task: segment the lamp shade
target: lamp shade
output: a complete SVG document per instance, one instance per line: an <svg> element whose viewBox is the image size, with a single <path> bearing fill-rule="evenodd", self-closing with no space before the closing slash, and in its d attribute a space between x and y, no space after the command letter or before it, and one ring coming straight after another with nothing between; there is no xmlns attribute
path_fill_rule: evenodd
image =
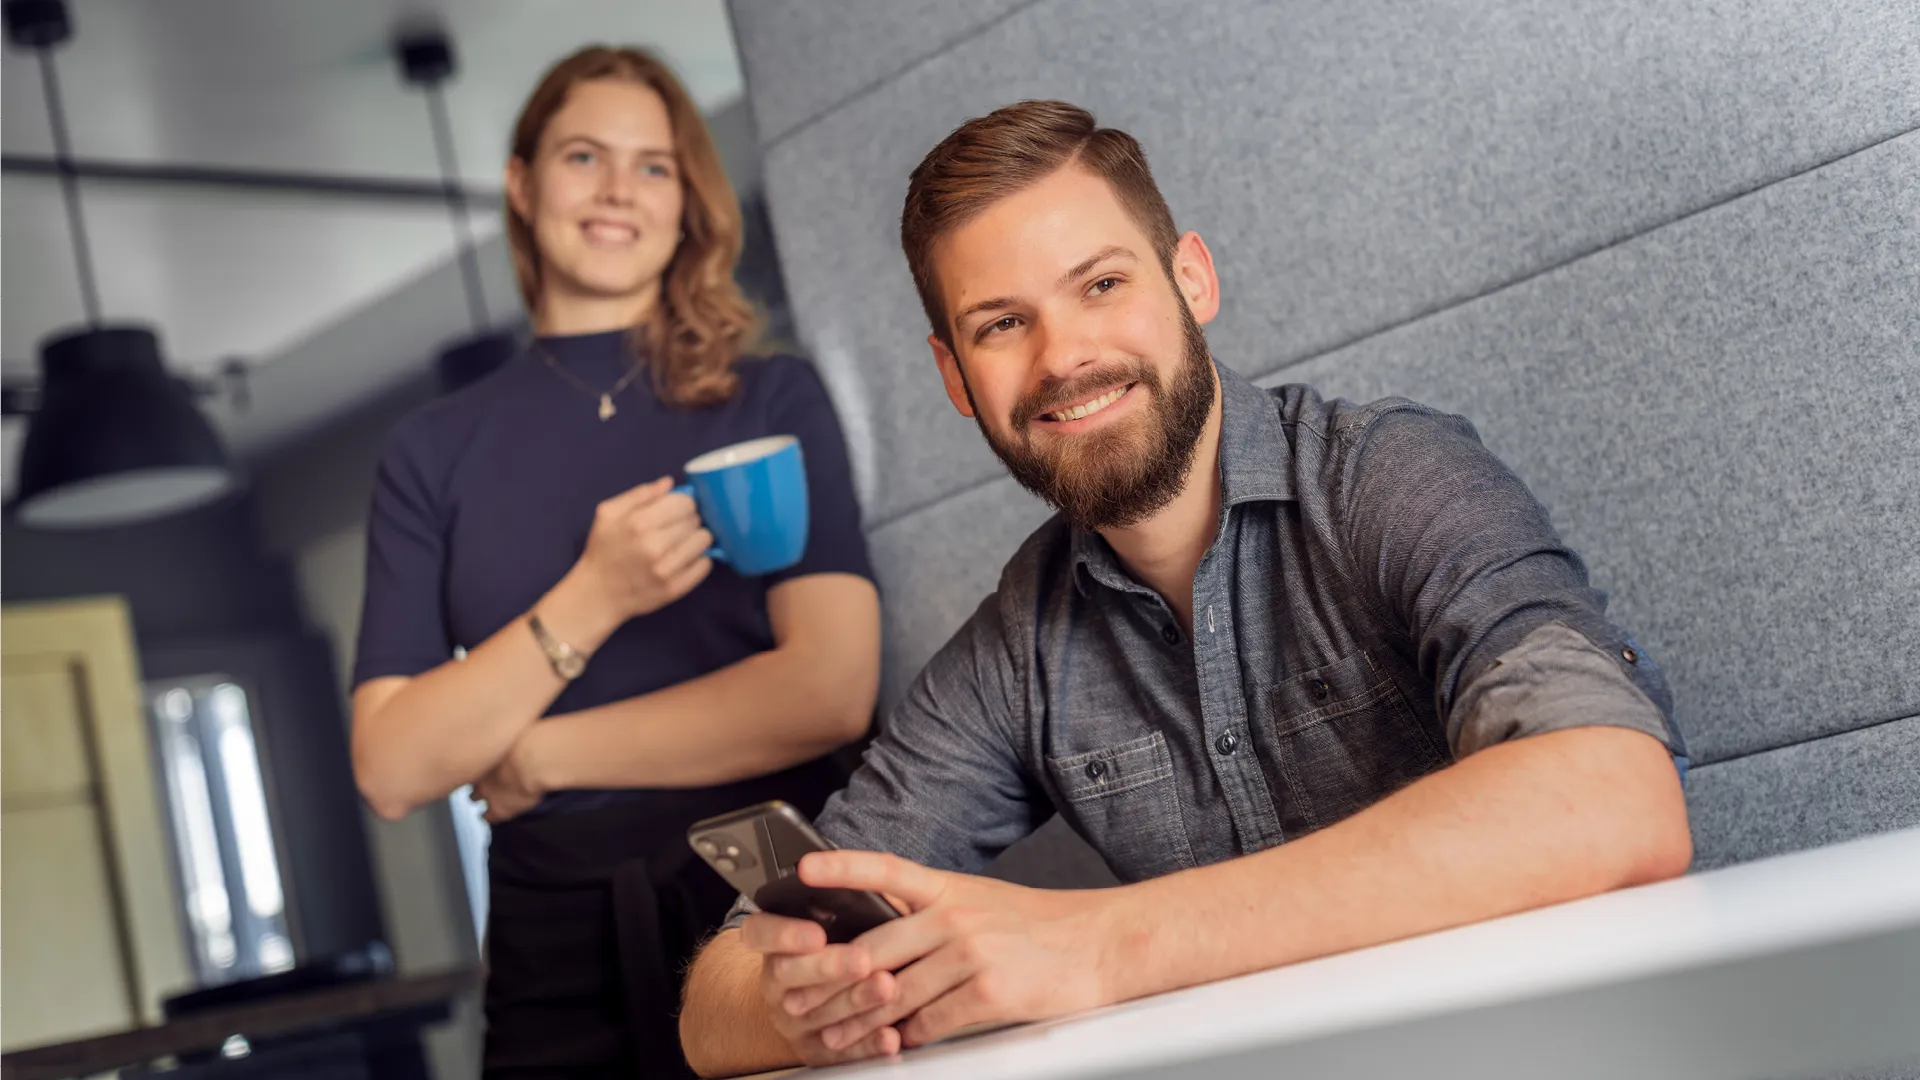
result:
<svg viewBox="0 0 1920 1080"><path fill-rule="evenodd" d="M128 524L168 515L215 500L239 485L218 438L184 386L166 373L155 333L142 327L101 327L49 339L42 347L43 379L40 400L21 451L17 514L22 524L47 529L78 529Z"/></svg>

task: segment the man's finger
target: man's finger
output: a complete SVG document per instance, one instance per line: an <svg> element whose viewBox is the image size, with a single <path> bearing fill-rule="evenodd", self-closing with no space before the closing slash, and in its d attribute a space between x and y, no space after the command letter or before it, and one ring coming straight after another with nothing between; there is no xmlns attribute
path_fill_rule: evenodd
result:
<svg viewBox="0 0 1920 1080"><path fill-rule="evenodd" d="M797 871L806 884L818 887L839 887L881 892L904 901L911 909L918 910L932 904L945 890L949 875L886 853L863 851L811 852L802 858Z"/></svg>
<svg viewBox="0 0 1920 1080"><path fill-rule="evenodd" d="M852 1044L880 1026L889 1026L912 1016L928 1004L943 997L964 984L976 974L974 967L964 960L958 948L947 946L895 974L897 989L889 1001L864 1014L852 1017L822 1031L823 1042L830 1047Z"/></svg>
<svg viewBox="0 0 1920 1080"><path fill-rule="evenodd" d="M784 955L814 952L825 948L827 944L825 930L810 920L797 919L760 912L748 915L741 928L741 942L751 951L765 955Z"/></svg>
<svg viewBox="0 0 1920 1080"><path fill-rule="evenodd" d="M801 1027L808 1031L815 1031L853 1016L869 1012L889 1003L897 992L896 979L891 972L877 971L856 982L839 987L806 987L787 993L783 1006L789 1015L797 1017Z"/></svg>
<svg viewBox="0 0 1920 1080"><path fill-rule="evenodd" d="M1001 1014L996 1004L987 1000L977 980L969 980L920 1008L914 1015L898 1026L903 1046L921 1046L946 1038L966 1028L1002 1026L1007 1017Z"/></svg>
<svg viewBox="0 0 1920 1080"><path fill-rule="evenodd" d="M863 1008L870 1008L883 1003L891 997L893 989L893 976L891 972L876 970L868 974L864 979L841 985L823 984L789 990L782 998L782 1008L790 1015L798 1017L813 1013L828 1002L863 982L875 983L876 987L861 997L868 1003ZM821 1019L815 1027L830 1023L832 1019Z"/></svg>
<svg viewBox="0 0 1920 1080"><path fill-rule="evenodd" d="M877 1057L891 1056L899 1053L902 1046L902 1038L894 1027L883 1027L873 1032L854 1046L837 1051L834 1058L838 1061L851 1061Z"/></svg>
<svg viewBox="0 0 1920 1080"><path fill-rule="evenodd" d="M864 948L850 945L838 945L813 952L796 955L771 955L763 961L765 973L779 986L790 989L829 983L845 983L864 978L874 970L868 953Z"/></svg>
<svg viewBox="0 0 1920 1080"><path fill-rule="evenodd" d="M867 950L876 970L899 971L930 956L953 940L954 931L950 921L937 912L921 912L888 921L860 935L854 942Z"/></svg>

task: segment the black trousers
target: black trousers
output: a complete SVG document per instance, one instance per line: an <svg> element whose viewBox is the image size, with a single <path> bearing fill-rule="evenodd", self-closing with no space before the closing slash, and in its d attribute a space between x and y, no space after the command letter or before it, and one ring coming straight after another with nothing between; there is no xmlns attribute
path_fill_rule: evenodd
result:
<svg viewBox="0 0 1920 1080"><path fill-rule="evenodd" d="M491 844L484 1075L491 1080L609 1077L678 1078L694 1076L679 1049L676 1017L685 970L700 942L723 919L735 897L732 889L692 854L679 836L659 837L658 822L636 821L633 808L616 805L505 823L494 831Z"/></svg>

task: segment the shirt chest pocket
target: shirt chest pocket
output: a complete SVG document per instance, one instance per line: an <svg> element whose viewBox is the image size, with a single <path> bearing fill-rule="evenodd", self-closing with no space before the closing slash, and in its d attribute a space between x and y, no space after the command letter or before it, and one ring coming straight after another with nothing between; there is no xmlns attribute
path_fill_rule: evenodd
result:
<svg viewBox="0 0 1920 1080"><path fill-rule="evenodd" d="M1447 755L1436 737L1415 714L1387 672L1377 667L1365 652L1357 653L1282 681L1271 688L1265 702L1283 791L1282 826L1294 838L1344 819L1447 763Z"/></svg>
<svg viewBox="0 0 1920 1080"><path fill-rule="evenodd" d="M1138 881L1193 867L1194 860L1178 799L1171 756L1163 735L1156 731L1147 736L1072 755L1045 758L1050 777L1061 796L1060 812L1105 858L1122 882Z"/></svg>

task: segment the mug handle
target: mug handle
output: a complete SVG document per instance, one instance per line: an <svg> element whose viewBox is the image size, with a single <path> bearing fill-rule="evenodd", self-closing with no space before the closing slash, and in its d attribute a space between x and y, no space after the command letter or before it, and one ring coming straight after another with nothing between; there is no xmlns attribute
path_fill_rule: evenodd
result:
<svg viewBox="0 0 1920 1080"><path fill-rule="evenodd" d="M716 544L707 551L706 556L711 559L723 563L731 563L724 551ZM680 484L671 489L670 494L683 494L696 499L697 505L697 497L691 484Z"/></svg>

